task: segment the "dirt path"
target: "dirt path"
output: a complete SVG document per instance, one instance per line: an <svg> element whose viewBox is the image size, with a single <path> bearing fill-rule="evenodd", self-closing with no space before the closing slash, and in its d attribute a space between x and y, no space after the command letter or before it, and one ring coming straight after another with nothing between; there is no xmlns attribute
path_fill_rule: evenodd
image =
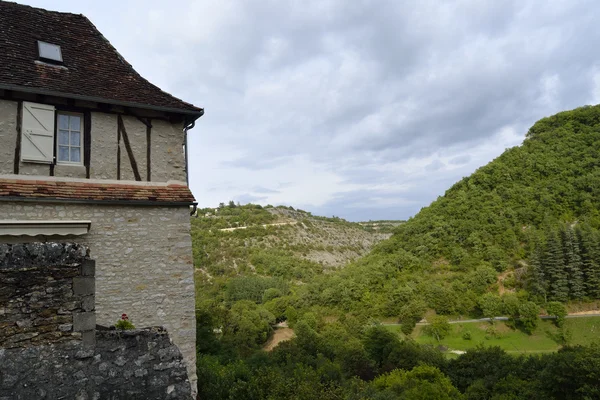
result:
<svg viewBox="0 0 600 400"><path fill-rule="evenodd" d="M600 310L589 310L585 311L573 312L568 314L569 316L588 315L600 315Z"/></svg>
<svg viewBox="0 0 600 400"><path fill-rule="evenodd" d="M299 222L297 221L293 221L289 222L283 222L270 224L254 225L255 226L261 226L265 228L271 226L293 225L295 225ZM223 228L218 230L220 231L229 232L234 231L240 229L246 229L249 227L247 226L240 226L242 227Z"/></svg>
<svg viewBox="0 0 600 400"><path fill-rule="evenodd" d="M286 327L282 327L280 328L276 328L272 337L268 341L263 348L263 350L267 351L271 351L280 343L292 339L295 335L293 329Z"/></svg>

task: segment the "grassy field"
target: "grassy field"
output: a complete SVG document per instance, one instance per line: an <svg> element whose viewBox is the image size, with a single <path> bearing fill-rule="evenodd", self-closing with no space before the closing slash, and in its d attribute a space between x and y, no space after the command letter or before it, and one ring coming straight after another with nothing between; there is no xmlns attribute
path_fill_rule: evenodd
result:
<svg viewBox="0 0 600 400"><path fill-rule="evenodd" d="M417 326L412 335L416 342L424 344L442 345L452 350L466 350L478 345L491 346L498 346L509 352L520 353L557 351L561 346L552 337L557 333L557 329L550 320L543 320L531 336L519 330L513 330L501 322L496 322L494 328L489 322L460 323L452 324L452 333L438 343L435 339L422 333L424 326ZM600 343L600 317L582 317L566 319L565 326L571 337L568 343L573 344L588 345L592 343ZM402 336L399 326L385 326ZM470 335L470 341L462 337Z"/></svg>

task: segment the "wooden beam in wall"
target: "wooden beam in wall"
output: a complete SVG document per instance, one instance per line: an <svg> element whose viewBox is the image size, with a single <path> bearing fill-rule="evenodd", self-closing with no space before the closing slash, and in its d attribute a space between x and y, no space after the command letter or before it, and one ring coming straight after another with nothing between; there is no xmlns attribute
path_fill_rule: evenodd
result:
<svg viewBox="0 0 600 400"><path fill-rule="evenodd" d="M90 177L91 155L91 111L85 111L83 120L84 124L83 140L84 146L84 165L86 169L86 178L89 179Z"/></svg>
<svg viewBox="0 0 600 400"><path fill-rule="evenodd" d="M120 124L121 118L119 114L118 119L118 125L117 134L118 132L117 139L117 180L120 180L121 168L121 151L120 147L121 139L121 122Z"/></svg>
<svg viewBox="0 0 600 400"><path fill-rule="evenodd" d="M150 117L147 120L146 130L147 150L146 156L147 160L146 159L147 173L147 181L151 181L151 130L152 126Z"/></svg>
<svg viewBox="0 0 600 400"><path fill-rule="evenodd" d="M22 113L22 101L18 101L17 110L16 131L17 133L16 138L16 142L14 156L14 160L13 173L18 176L19 172L20 161L21 145L21 135Z"/></svg>
<svg viewBox="0 0 600 400"><path fill-rule="evenodd" d="M128 137L122 118L121 113L118 116L118 123L119 127L125 146L130 162L134 176L136 181L141 181L141 177L139 173L137 165Z"/></svg>

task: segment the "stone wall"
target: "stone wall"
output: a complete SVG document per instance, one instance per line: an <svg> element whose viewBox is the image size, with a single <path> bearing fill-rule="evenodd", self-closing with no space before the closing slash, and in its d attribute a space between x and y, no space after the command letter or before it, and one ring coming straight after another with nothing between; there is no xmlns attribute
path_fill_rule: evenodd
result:
<svg viewBox="0 0 600 400"><path fill-rule="evenodd" d="M153 181L166 181L171 180L186 181L185 158L183 151L183 145L184 137L182 124L172 124L166 121L160 120L152 120L151 142L152 150L152 155L151 172Z"/></svg>
<svg viewBox="0 0 600 400"><path fill-rule="evenodd" d="M12 174L14 170L14 150L16 145L17 131L17 110L18 102L12 101L0 100L0 174Z"/></svg>
<svg viewBox="0 0 600 400"><path fill-rule="evenodd" d="M107 326L114 324L124 312L136 326L164 326L182 353L187 367L190 381L195 388L196 383L195 360L195 299L189 207L131 206L0 202L0 219L25 220L91 220L91 228L87 235L60 239L79 243L89 248L92 256L96 262L96 318L99 324ZM28 240L39 241L45 239L37 237Z"/></svg>
<svg viewBox="0 0 600 400"><path fill-rule="evenodd" d="M70 244L46 243L33 243L31 244L0 244L0 347L6 348L25 347L45 343L54 343L67 340L82 339L85 344L93 344L95 327L94 302L94 261L86 258L86 251L84 247Z"/></svg>
<svg viewBox="0 0 600 400"><path fill-rule="evenodd" d="M108 179L117 180L117 165L118 123L116 114L112 114L96 112L91 112L91 133L90 131L91 140L90 177L97 179Z"/></svg>
<svg viewBox="0 0 600 400"><path fill-rule="evenodd" d="M178 348L171 343L167 332L159 328L129 331L96 331L96 345L92 348L88 348L75 341L26 348L0 349L0 399L13 400L48 399L75 399L79 400L106 399L150 400L155 399L191 399L190 385L187 379L185 366Z"/></svg>

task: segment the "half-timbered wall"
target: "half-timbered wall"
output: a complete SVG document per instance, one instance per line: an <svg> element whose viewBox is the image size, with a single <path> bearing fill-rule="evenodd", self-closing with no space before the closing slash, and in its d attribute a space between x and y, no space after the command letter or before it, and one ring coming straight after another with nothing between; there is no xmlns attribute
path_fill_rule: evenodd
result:
<svg viewBox="0 0 600 400"><path fill-rule="evenodd" d="M89 161L87 156L84 165L47 164L21 161L21 142L22 101L0 100L0 174L15 174L117 180L132 180L165 182L171 180L186 182L185 161L183 151L183 122L173 123L165 119L157 118L141 118L125 113L107 113L95 111L87 113L89 120Z"/></svg>

